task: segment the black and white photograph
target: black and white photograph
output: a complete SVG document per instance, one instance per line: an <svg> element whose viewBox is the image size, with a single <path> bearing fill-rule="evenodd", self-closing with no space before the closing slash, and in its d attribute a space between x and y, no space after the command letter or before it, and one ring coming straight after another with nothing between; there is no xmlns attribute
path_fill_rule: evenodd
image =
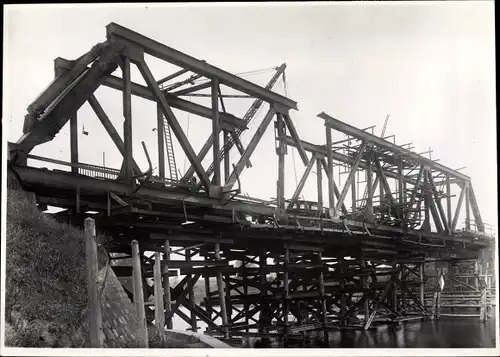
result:
<svg viewBox="0 0 500 357"><path fill-rule="evenodd" d="M272 355L323 356L500 355L496 285L498 273L498 222L495 30L494 1L333 1L329 2L4 4L2 131L1 242L1 356L199 356Z"/></svg>

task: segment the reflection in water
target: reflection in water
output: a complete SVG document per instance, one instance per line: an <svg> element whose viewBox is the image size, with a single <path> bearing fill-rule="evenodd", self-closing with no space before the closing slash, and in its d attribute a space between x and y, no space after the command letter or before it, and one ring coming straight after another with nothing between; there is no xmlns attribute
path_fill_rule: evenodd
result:
<svg viewBox="0 0 500 357"><path fill-rule="evenodd" d="M335 331L329 333L329 348L335 348L482 348L495 348L495 320L490 320L485 323L475 320L444 320L436 321L410 322L400 326L392 325L380 326L376 329L365 331ZM307 346L316 348L325 347L322 340ZM298 344L294 346L287 346L298 348ZM272 347L281 347L274 344Z"/></svg>

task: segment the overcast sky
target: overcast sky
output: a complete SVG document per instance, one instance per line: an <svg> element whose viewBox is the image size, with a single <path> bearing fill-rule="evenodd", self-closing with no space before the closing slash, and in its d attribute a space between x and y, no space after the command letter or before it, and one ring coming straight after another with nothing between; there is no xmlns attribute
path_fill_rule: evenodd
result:
<svg viewBox="0 0 500 357"><path fill-rule="evenodd" d="M287 94L300 105L291 115L302 139L319 144L325 144L323 121L315 116L323 111L358 128L376 125L375 134L379 135L386 115L391 114L386 135L396 134L396 144L413 142L418 153L433 148L432 158L451 168L468 167L461 172L470 175L484 222L497 223L496 136L494 2L475 1L436 3L340 3L325 5L196 6L120 5L8 6L5 13L4 62L4 105L3 122L8 124L6 140L17 141L21 135L26 108L53 79L53 60L58 56L74 60L99 42L105 41L105 26L112 21L233 73L272 67L286 62ZM265 199L276 196L277 158L274 154L274 137L272 123L252 158L253 168L245 170L242 179L243 192ZM106 166L120 168L121 157L89 106L85 104L79 112L80 162L102 164L102 152L106 151ZM134 157L143 170L148 168L140 142L144 140L155 163L156 133L152 131L156 124L156 109L153 103L137 99L133 101ZM209 121L175 111L196 152L202 147L211 126ZM70 161L68 124L53 141L36 147L32 153ZM96 95L118 131L122 132L121 94L110 89L99 88ZM298 155L290 149L287 158L287 197L291 196L295 187L295 171L299 179L304 169ZM175 69L147 57L148 63L157 80ZM251 103L248 99L227 101L228 111L241 116ZM264 86L272 71L246 78ZM313 175L305 190L306 198L315 199L315 179ZM177 145L177 167L183 172L188 168ZM246 146L252 134L251 129L241 140ZM145 83L135 70L132 79L139 83ZM280 82L275 91L284 94L284 86ZM192 98L197 103L209 105L208 101ZM257 119L261 120L265 112L261 111ZM89 136L82 135L83 125Z"/></svg>

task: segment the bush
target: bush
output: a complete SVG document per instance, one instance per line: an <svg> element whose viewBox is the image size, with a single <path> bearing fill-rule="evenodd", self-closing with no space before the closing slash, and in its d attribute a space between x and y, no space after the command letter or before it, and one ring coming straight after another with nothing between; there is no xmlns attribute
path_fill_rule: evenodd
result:
<svg viewBox="0 0 500 357"><path fill-rule="evenodd" d="M66 224L60 224L50 217L38 211L34 203L29 201L22 192L9 190L7 200L7 235L6 258L6 315L8 319L14 311L24 322L24 327L16 330L19 334L5 342L12 346L33 347L51 344L76 330L82 322L82 313L87 303L85 255L84 235L82 231Z"/></svg>

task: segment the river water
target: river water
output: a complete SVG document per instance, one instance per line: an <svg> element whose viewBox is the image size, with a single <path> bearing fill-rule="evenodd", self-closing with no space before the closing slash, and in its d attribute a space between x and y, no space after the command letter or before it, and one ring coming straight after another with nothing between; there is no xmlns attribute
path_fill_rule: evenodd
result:
<svg viewBox="0 0 500 357"><path fill-rule="evenodd" d="M486 322L480 322L478 318L455 318L443 317L437 321L409 321L401 325L382 325L367 331L334 331L328 332L328 345L325 345L322 333L315 333L303 344L298 341L290 341L285 344L280 341L270 341L270 344L262 345L258 339L251 339L249 347L258 347L281 348L285 347L296 348L304 347L309 348L494 348L496 344L496 322L494 318L490 319ZM194 290L196 303L199 303L204 295L204 287L202 279L195 284ZM190 328L189 324L174 314L174 328L185 330ZM207 324L198 321L198 333L204 333ZM210 279L211 290L217 290L215 279ZM173 277L171 282L174 286L181 277ZM185 308L181 307L184 313L189 316L189 312ZM496 316L496 312L494 308L491 315ZM220 319L216 322L221 323Z"/></svg>

